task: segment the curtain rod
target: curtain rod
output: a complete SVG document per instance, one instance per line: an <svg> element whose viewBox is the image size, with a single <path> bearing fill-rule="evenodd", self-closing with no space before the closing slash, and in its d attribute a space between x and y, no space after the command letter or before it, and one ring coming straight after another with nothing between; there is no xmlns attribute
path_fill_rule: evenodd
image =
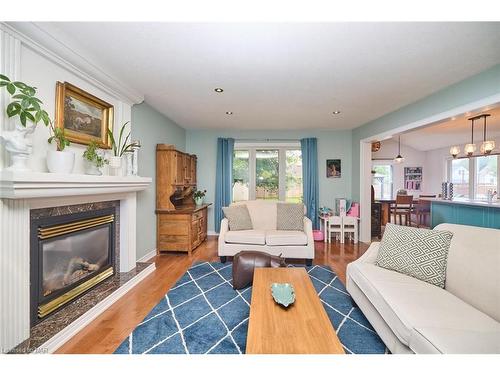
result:
<svg viewBox="0 0 500 375"><path fill-rule="evenodd" d="M249 141L256 142L300 142L300 139L276 139L264 138L260 139L254 138L237 138L239 139L235 139L235 141L242 142L240 141L249 142Z"/></svg>

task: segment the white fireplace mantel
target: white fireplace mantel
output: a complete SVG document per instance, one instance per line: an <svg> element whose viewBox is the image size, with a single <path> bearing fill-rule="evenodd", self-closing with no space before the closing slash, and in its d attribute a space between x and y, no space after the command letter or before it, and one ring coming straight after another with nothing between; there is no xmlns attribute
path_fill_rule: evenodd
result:
<svg viewBox="0 0 500 375"><path fill-rule="evenodd" d="M0 352L11 349L29 337L30 323L30 210L41 208L114 200L120 200L119 251L120 255L118 267L121 272L128 272L136 266L136 234L137 228L136 205L136 193L149 187L153 179L148 177L130 176L97 176L77 174L57 174L28 171L27 172L0 170L0 177ZM74 327L69 330L71 334L65 333L65 340L77 331ZM81 322L77 324L80 330L83 326ZM65 341L58 340L58 345Z"/></svg>
<svg viewBox="0 0 500 375"><path fill-rule="evenodd" d="M150 177L128 176L121 177L115 176L98 176L78 174L60 174L26 171L28 172L10 171L4 170L0 172L0 198L15 199L25 199L67 196L94 195L117 193L135 192L146 189L150 185L152 180Z"/></svg>

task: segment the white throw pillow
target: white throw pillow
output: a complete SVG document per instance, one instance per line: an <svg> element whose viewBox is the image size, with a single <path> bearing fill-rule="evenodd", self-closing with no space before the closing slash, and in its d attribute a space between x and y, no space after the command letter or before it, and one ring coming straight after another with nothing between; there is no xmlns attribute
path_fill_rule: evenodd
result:
<svg viewBox="0 0 500 375"><path fill-rule="evenodd" d="M233 231L244 230L252 230L253 228L252 222L250 216L248 209L246 205L233 205L235 206L225 207L222 208L225 216L228 219L229 229Z"/></svg>

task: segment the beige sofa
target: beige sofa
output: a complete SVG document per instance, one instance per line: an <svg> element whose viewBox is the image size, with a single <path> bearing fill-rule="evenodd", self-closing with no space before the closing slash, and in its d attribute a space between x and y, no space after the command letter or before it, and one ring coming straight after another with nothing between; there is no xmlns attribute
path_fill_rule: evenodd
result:
<svg viewBox="0 0 500 375"><path fill-rule="evenodd" d="M454 233L448 257L445 290L408 276L378 267L374 264L379 248L379 242L373 243L364 255L347 266L347 290L392 353L500 353L500 230L452 224L440 224L435 229L448 230Z"/></svg>
<svg viewBox="0 0 500 375"><path fill-rule="evenodd" d="M249 230L233 231L229 230L228 221L226 218L222 219L218 242L218 254L221 258L221 262L225 262L227 256L233 256L239 252L245 250L262 251L274 255L281 255L286 258L293 258L306 259L306 264L311 264L314 257L314 244L311 220L304 216L304 231L285 231L277 230L277 201L254 200L254 201L237 202L233 204L246 204L253 224L253 229Z"/></svg>

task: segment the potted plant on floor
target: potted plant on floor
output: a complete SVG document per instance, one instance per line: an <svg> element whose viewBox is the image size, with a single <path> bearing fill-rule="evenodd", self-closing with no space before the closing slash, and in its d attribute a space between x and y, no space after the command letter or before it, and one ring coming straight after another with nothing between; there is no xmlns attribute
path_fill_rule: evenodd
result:
<svg viewBox="0 0 500 375"><path fill-rule="evenodd" d="M102 154L98 151L99 149L98 143L92 140L83 154L85 165L85 173L91 175L102 175L101 169L104 165L109 163L107 159L104 158Z"/></svg>
<svg viewBox="0 0 500 375"><path fill-rule="evenodd" d="M47 167L50 173L71 173L73 169L75 160L75 156L74 152L64 149L71 144L65 136L64 130L58 127L54 127L52 121L49 121L51 135L48 139L48 143L51 144L54 142L56 146L56 150L47 150Z"/></svg>
<svg viewBox="0 0 500 375"><path fill-rule="evenodd" d="M27 164L27 160L31 154L32 148L31 142L26 137L34 132L37 124L41 121L47 126L50 124L49 114L42 108L43 101L36 97L37 89L22 82L18 81L12 81L6 76L0 73L0 89L4 87L12 99L6 107L6 113L9 118L13 118L18 117L18 121L15 126L14 130L3 131L0 135L0 139L4 145L11 158L11 164L6 170L30 170Z"/></svg>
<svg viewBox="0 0 500 375"><path fill-rule="evenodd" d="M196 205L199 206L203 204L205 195L206 195L206 190L200 191L202 190L197 190L193 195L195 202Z"/></svg>
<svg viewBox="0 0 500 375"><path fill-rule="evenodd" d="M117 142L111 129L108 129L108 135L110 138L112 149L112 156L109 157L109 165L111 169L111 175L121 175L122 158L123 154L131 149L132 144L127 144L131 134L130 135L130 131L123 141L123 136L124 130L129 121L128 121L122 125Z"/></svg>

